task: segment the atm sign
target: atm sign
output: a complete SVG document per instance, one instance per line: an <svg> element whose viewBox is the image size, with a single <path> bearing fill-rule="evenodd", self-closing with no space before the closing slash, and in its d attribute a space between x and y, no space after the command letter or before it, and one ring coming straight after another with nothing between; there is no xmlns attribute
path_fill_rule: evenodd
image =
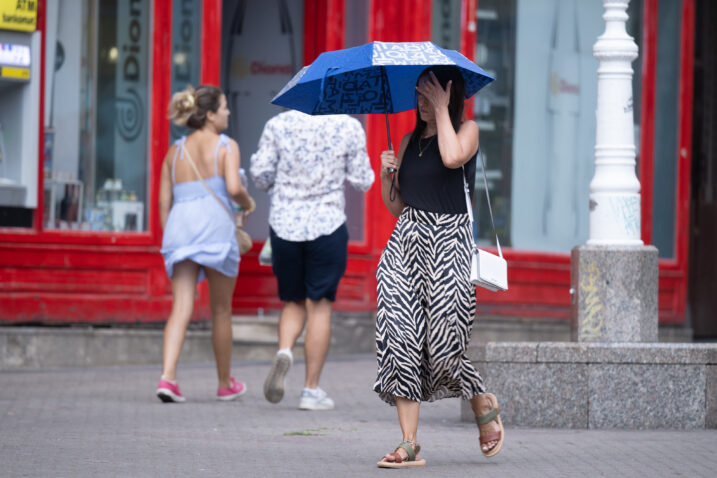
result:
<svg viewBox="0 0 717 478"><path fill-rule="evenodd" d="M33 32L36 28L37 6L39 0L0 0L0 30L11 30Z"/></svg>
<svg viewBox="0 0 717 478"><path fill-rule="evenodd" d="M2 67L0 67L0 78L10 78L17 79L26 80L30 78L30 68Z"/></svg>

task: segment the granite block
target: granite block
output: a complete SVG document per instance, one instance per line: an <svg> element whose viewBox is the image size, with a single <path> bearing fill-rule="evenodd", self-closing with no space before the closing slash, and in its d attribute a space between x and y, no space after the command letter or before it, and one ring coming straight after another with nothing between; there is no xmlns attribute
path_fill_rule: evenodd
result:
<svg viewBox="0 0 717 478"><path fill-rule="evenodd" d="M573 248L571 258L571 287L574 294L573 301L572 316L574 339L581 342L656 342L658 338L657 300L658 296L658 254L655 246L601 246L585 245Z"/></svg>
<svg viewBox="0 0 717 478"><path fill-rule="evenodd" d="M211 333L206 331L193 331L192 333L187 335L180 359L180 364L183 360L188 363L213 361L214 358L211 346Z"/></svg>
<svg viewBox="0 0 717 478"><path fill-rule="evenodd" d="M332 353L375 353L375 336L376 332L375 319L371 320L366 320L365 318L345 317L341 317L341 319L332 321L331 332L331 349Z"/></svg>
<svg viewBox="0 0 717 478"><path fill-rule="evenodd" d="M709 350L707 354L707 363L713 365L717 365L717 344L699 344L702 345L708 345L710 346Z"/></svg>
<svg viewBox="0 0 717 478"><path fill-rule="evenodd" d="M6 362L7 337L8 336L4 334L0 334L0 370L2 370L7 367Z"/></svg>
<svg viewBox="0 0 717 478"><path fill-rule="evenodd" d="M95 330L88 336L87 357L88 364L93 366L162 363L163 336L155 331ZM191 348L192 338L196 332L191 331L186 333L185 342L180 359L181 361L186 348Z"/></svg>
<svg viewBox="0 0 717 478"><path fill-rule="evenodd" d="M531 363L535 363L537 359L538 342L491 342L486 344L486 352L485 357L487 362Z"/></svg>
<svg viewBox="0 0 717 478"><path fill-rule="evenodd" d="M713 429L717 428L717 365L708 365L706 368L706 413L705 427L708 428Z"/></svg>
<svg viewBox="0 0 717 478"><path fill-rule="evenodd" d="M589 364L588 369L589 391L589 428L670 429L686 429L703 428L705 424L705 402L706 370L704 366L688 365L600 364Z"/></svg>
<svg viewBox="0 0 717 478"><path fill-rule="evenodd" d="M35 340L33 335L25 333L19 334L8 334L6 340L6 347L4 355L4 368L11 369L27 367L38 367L37 356L37 349Z"/></svg>
<svg viewBox="0 0 717 478"><path fill-rule="evenodd" d="M709 362L709 356L717 350L717 344L654 343L634 343L630 344L622 343L599 343L590 345L588 352L590 363L641 364L698 364L703 365Z"/></svg>
<svg viewBox="0 0 717 478"><path fill-rule="evenodd" d="M36 359L39 367L43 367L50 368L83 365L87 364L87 348L88 338L86 332L80 329L78 330L68 329L62 336L61 346L58 346L57 339L52 334L41 332L33 337L34 346L37 354Z"/></svg>
<svg viewBox="0 0 717 478"><path fill-rule="evenodd" d="M486 362L486 343L479 342L474 344L470 345L466 352L466 354L472 362Z"/></svg>
<svg viewBox="0 0 717 478"><path fill-rule="evenodd" d="M587 428L588 391L587 386L587 366L582 364L488 363L483 377L488 391L496 395L501 406L503 422L508 425L534 427L578 428Z"/></svg>
<svg viewBox="0 0 717 478"><path fill-rule="evenodd" d="M543 342L538 344L537 355L537 361L543 363L588 363L588 344L571 342Z"/></svg>
<svg viewBox="0 0 717 478"><path fill-rule="evenodd" d="M32 336L27 334L7 334L5 341L4 368L9 369L24 367L32 367L37 366L35 359L35 343L32 339Z"/></svg>

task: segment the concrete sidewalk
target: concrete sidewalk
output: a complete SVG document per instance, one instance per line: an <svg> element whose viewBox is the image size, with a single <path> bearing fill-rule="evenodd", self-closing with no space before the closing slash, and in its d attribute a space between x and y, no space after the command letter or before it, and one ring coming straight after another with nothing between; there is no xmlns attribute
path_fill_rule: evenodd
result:
<svg viewBox="0 0 717 478"><path fill-rule="evenodd" d="M427 468L408 471L380 470L375 462L401 440L394 409L381 402L371 390L375 372L375 360L371 355L329 357L321 384L337 402L337 409L329 412L303 412L296 409L304 370L303 363L297 362L289 373L287 396L276 406L263 400L262 385L269 362L234 362L234 376L248 383L248 393L235 402L215 402L216 379L213 364L180 365L179 378L187 404L162 404L153 394L159 374L159 366L136 366L0 372L0 477L33 476L73 477L218 476L383 476L400 474L409 476L573 477L580 476L714 476L717 468L717 431L600 431L537 429L507 429L504 449L497 457L487 460L479 452L475 425L460 422L457 400L446 400L422 406L419 436Z"/></svg>

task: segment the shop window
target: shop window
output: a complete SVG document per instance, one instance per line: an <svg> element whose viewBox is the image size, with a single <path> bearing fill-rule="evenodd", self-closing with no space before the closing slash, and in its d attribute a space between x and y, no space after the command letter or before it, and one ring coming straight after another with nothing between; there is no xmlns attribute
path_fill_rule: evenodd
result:
<svg viewBox="0 0 717 478"><path fill-rule="evenodd" d="M679 113L680 57L681 20L682 0L660 0L658 6L658 26L655 98L654 139L653 206L652 241L658 249L660 258L674 258L675 244L676 184L677 172Z"/></svg>
<svg viewBox="0 0 717 478"><path fill-rule="evenodd" d="M369 0L345 0L345 11L344 48L349 48L365 44L368 40ZM347 219L346 223L350 240L355 241L362 241L364 237L364 214L365 208L364 193L350 186L345 188L346 205L345 210ZM366 115L352 115L360 121L365 131L366 127Z"/></svg>
<svg viewBox="0 0 717 478"><path fill-rule="evenodd" d="M201 63L201 36L202 0L172 0L172 50L171 89L172 93L183 90L189 85L195 86L200 84ZM175 140L189 133L188 128L178 126L170 122L170 142Z"/></svg>
<svg viewBox="0 0 717 478"><path fill-rule="evenodd" d="M604 31L602 3L573 0L479 0L477 11L476 62L496 77L496 81L480 92L474 101L475 118L479 125L481 146L487 163L487 174L496 226L502 241L513 248L568 253L572 247L585 243L588 237L588 216L589 184L593 174L595 131L595 104L597 92L597 60L593 58L592 48L598 36ZM483 179L479 168L476 177L476 206L480 242L491 243L493 235L484 195ZM639 100L635 100L635 109L639 111Z"/></svg>
<svg viewBox="0 0 717 478"><path fill-rule="evenodd" d="M440 47L460 51L461 19L461 6L462 0L432 0L431 31L431 41Z"/></svg>
<svg viewBox="0 0 717 478"><path fill-rule="evenodd" d="M302 66L303 52L303 33L304 13L303 2L284 0L225 0L223 4L222 23L221 85L227 96L228 106L231 112L229 129L225 133L237 141L240 147L242 168L249 172L251 155L256 151L259 139L266 121L284 109L271 104L271 100ZM255 188L253 182L249 180L249 193L257 202L256 211L246 223L245 228L254 239L262 240L268 236L269 195Z"/></svg>
<svg viewBox="0 0 717 478"><path fill-rule="evenodd" d="M56 0L47 2L45 89L44 198L43 222L46 229L137 232L147 230L149 101L151 14L151 0Z"/></svg>

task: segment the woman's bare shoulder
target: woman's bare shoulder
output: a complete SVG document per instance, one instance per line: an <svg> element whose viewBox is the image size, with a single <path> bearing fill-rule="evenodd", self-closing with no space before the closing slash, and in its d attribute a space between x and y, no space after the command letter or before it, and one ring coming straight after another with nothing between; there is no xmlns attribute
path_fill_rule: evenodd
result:
<svg viewBox="0 0 717 478"><path fill-rule="evenodd" d="M230 137L227 136L227 140L230 150L233 152L239 151L239 147L238 142L234 139Z"/></svg>

